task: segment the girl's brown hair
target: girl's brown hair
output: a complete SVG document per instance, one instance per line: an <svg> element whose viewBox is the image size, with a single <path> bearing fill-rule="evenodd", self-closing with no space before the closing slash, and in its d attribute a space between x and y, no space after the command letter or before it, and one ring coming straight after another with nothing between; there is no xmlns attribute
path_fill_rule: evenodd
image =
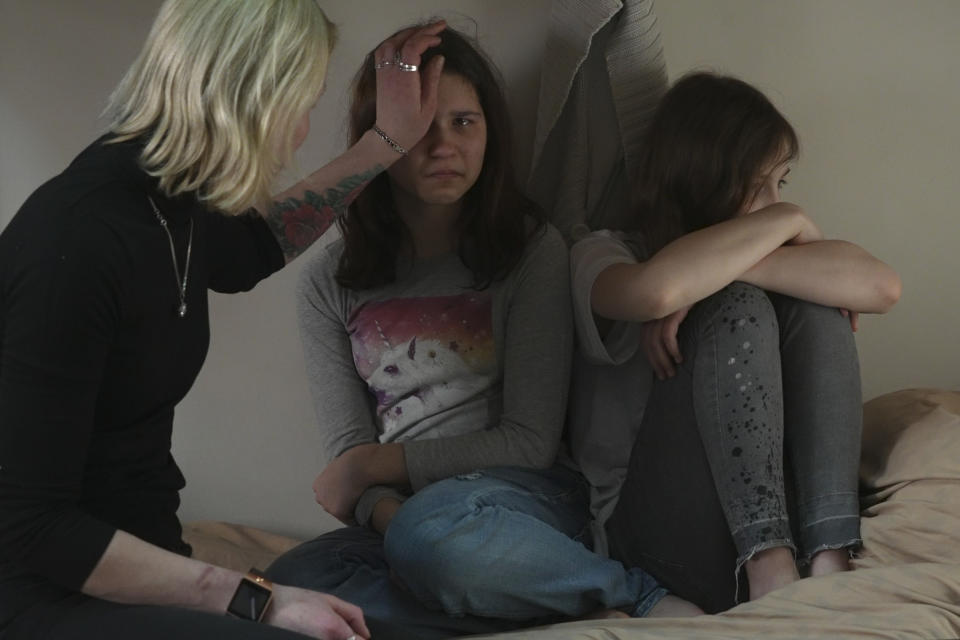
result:
<svg viewBox="0 0 960 640"><path fill-rule="evenodd" d="M474 286L481 289L506 276L519 261L532 233L543 226L542 215L537 206L519 190L514 174L512 136L508 109L494 66L467 37L448 27L440 35L442 43L431 48L422 56L421 69L437 54L445 57L443 73L458 74L475 88L486 121L487 138L482 170L475 184L465 195L459 222L459 256L474 275ZM335 279L343 286L355 290L377 287L394 281L397 259L403 248L413 250L408 231L395 211L390 183L386 173L380 173L354 201L339 222L345 244ZM376 121L376 78L372 51L366 58L354 81L350 120L351 143L355 143Z"/></svg>
<svg viewBox="0 0 960 640"><path fill-rule="evenodd" d="M684 76L663 96L646 133L635 190L637 226L645 237L648 251L652 254L676 238L734 217L754 197L756 178L773 162L793 160L799 153L798 137L791 125L759 90L736 78L709 73L700 72Z"/></svg>

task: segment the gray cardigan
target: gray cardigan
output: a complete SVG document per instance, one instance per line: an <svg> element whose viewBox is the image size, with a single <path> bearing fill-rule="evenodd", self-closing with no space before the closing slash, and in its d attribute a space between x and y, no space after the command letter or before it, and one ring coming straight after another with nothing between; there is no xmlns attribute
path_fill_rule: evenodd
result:
<svg viewBox="0 0 960 640"><path fill-rule="evenodd" d="M666 66L652 0L555 0L552 6L550 27L541 72L540 93L529 192L547 212L569 243L578 225L585 224L590 228L622 228L623 217L629 213L631 175L635 175L643 131L667 85Z"/></svg>
<svg viewBox="0 0 960 640"><path fill-rule="evenodd" d="M623 227L630 214L630 191L645 128L667 86L667 74L653 0L553 0L548 38L542 65L538 115L529 190L570 244L584 236L590 229ZM652 373L643 355L635 349L638 326L617 326L601 341L594 324L589 301L590 290L599 271L615 262L635 259L616 237L602 235L572 250L573 296L580 346L574 357L568 418L570 453L592 485L591 503L595 552L607 553L604 524L614 508L634 437L643 413Z"/></svg>

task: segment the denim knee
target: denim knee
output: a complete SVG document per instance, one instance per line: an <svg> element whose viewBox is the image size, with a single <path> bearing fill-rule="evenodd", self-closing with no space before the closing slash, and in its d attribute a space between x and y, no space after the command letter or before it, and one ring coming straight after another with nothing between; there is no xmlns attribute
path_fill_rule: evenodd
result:
<svg viewBox="0 0 960 640"><path fill-rule="evenodd" d="M849 319L843 316L837 308L829 307L779 294L771 293L770 298L777 312L784 341L803 341L804 351L818 349L821 353L828 354L830 360L843 362L858 369L858 361L855 341Z"/></svg>
<svg viewBox="0 0 960 640"><path fill-rule="evenodd" d="M544 551L531 546L558 544L561 540L580 549L583 545L577 541L588 528L588 508L585 488L580 477L565 470L544 470L497 468L461 475L438 482L418 492L401 507L390 524L384 542L385 554L396 578L425 605L440 608L453 615L467 613L510 618L531 617L546 611L542 606L530 607L522 595L519 600L512 595L525 580L534 582L538 592L543 590L542 577L530 575L513 560L519 558L529 562L532 554Z"/></svg>
<svg viewBox="0 0 960 640"><path fill-rule="evenodd" d="M697 334L701 336L707 331L713 331L719 340L738 333L758 331L776 333L779 329L777 313L769 297L763 289L743 282L735 281L695 305L691 312Z"/></svg>
<svg viewBox="0 0 960 640"><path fill-rule="evenodd" d="M450 610L444 603L462 602L468 590L475 588L481 576L469 564L477 557L478 547L477 540L468 534L470 520L482 516L482 509L461 492L457 478L450 478L425 488L406 501L393 518L384 537L384 551L386 559L396 578L426 605Z"/></svg>

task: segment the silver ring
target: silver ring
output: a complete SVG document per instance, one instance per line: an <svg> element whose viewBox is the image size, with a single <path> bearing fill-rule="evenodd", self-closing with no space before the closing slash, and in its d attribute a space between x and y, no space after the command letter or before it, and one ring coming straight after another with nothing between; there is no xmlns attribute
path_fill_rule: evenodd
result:
<svg viewBox="0 0 960 640"><path fill-rule="evenodd" d="M380 70L387 67L395 64L393 61L385 60L380 62L375 63L374 70Z"/></svg>
<svg viewBox="0 0 960 640"><path fill-rule="evenodd" d="M416 65L408 64L403 61L401 57L401 54L398 50L395 54L393 63L397 65L400 70L406 72L414 72L418 70L418 66Z"/></svg>

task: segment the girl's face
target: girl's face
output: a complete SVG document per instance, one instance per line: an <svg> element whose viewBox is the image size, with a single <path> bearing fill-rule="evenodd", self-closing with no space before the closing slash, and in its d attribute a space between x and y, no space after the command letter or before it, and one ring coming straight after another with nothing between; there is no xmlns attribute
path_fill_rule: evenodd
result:
<svg viewBox="0 0 960 640"><path fill-rule="evenodd" d="M445 72L439 81L437 110L434 120L426 134L408 153L406 157L393 164L387 171L397 196L409 198L427 205L457 205L477 180L482 169L487 137L486 121L475 88L461 76Z"/></svg>
<svg viewBox="0 0 960 640"><path fill-rule="evenodd" d="M746 203L741 211L741 215L751 213L763 208L781 201L780 191L782 187L786 185L786 177L790 171L790 160L778 160L769 164L755 181L752 186L753 198Z"/></svg>

